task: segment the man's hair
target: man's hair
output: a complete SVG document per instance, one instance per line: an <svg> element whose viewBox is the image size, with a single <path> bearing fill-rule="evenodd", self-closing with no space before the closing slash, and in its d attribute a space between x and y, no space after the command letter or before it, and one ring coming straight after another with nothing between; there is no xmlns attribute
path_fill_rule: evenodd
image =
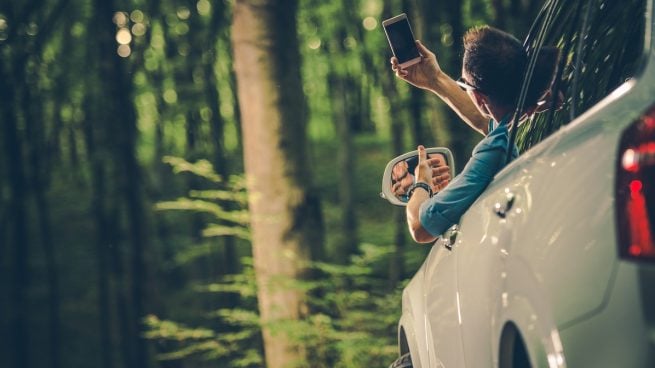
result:
<svg viewBox="0 0 655 368"><path fill-rule="evenodd" d="M464 48L463 69L472 80L468 81L480 92L487 96L493 104L512 109L517 101L528 59L528 55L520 42L513 36L507 33L489 26L471 28L464 36ZM552 82L560 51L554 47L542 47L539 52L530 85L526 96L525 107L533 106L546 93Z"/></svg>

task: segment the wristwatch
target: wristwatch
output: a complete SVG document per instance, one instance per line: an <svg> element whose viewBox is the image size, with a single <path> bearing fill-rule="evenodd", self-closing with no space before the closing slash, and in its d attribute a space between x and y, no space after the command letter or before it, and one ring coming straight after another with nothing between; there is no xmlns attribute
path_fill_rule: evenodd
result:
<svg viewBox="0 0 655 368"><path fill-rule="evenodd" d="M423 182L417 182L410 186L410 187L408 191L408 198L412 198L411 197L413 193L416 188L421 188L427 191L429 195L429 197L432 197L433 193L431 188L427 183Z"/></svg>

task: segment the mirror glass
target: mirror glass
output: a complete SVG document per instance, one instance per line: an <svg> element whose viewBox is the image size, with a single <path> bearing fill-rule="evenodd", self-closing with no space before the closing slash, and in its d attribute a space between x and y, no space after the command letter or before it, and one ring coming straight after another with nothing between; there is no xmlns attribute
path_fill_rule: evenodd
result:
<svg viewBox="0 0 655 368"><path fill-rule="evenodd" d="M415 181L414 175L416 167L418 163L418 151L412 151L399 156L395 158L388 163L383 176L381 196L393 204L403 206L409 201L408 191ZM428 158L432 163L432 167L446 166L450 167L448 172L450 178L454 177L454 164L451 152L446 148L426 148ZM437 192L438 188L433 185L433 192Z"/></svg>

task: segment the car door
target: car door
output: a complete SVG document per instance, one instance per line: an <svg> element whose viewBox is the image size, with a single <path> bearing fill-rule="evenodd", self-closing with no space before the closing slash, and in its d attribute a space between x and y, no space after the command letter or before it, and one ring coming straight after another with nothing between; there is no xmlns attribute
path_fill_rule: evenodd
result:
<svg viewBox="0 0 655 368"><path fill-rule="evenodd" d="M532 336L548 341L552 321L535 316L550 316L549 305L540 289L538 277L521 258L514 255L518 253L515 229L525 223L533 202L533 179L530 167L532 160L521 157L501 171L490 185L461 219L459 235L453 249L457 257L458 296L460 301L461 333L466 367L490 366L490 362L498 363L498 353L500 344L501 332L508 321L540 331ZM581 0L564 3L553 0L543 9L533 30L538 33L529 35L525 43L526 48L535 50L540 48L551 25L555 24L564 33L573 29L581 14ZM529 351L530 358L541 361L546 359L547 351ZM574 44L571 35L566 43ZM528 342L528 346L542 346ZM531 52L533 60L537 53ZM567 45L556 45L565 49Z"/></svg>
<svg viewBox="0 0 655 368"><path fill-rule="evenodd" d="M425 335L425 342L427 354L427 362L422 362L422 367L464 367L461 333L461 318L459 304L459 297L457 289L457 263L455 254L451 250L451 239L455 239L457 235L457 225L449 230L433 245L430 253L423 266L423 294L424 320L419 322L424 323Z"/></svg>
<svg viewBox="0 0 655 368"><path fill-rule="evenodd" d="M461 222L461 230L453 249L457 257L458 294L460 303L461 333L466 367L490 366L490 362L497 360L500 332L507 318L500 320L495 316L508 315L514 318L535 315L548 315L547 311L541 311L549 305L541 299L535 276L522 260L515 256L515 234L513 229L524 221L531 204L531 179L529 173L524 168L525 163L520 160L513 163L497 176L492 184L464 216ZM516 322L530 324L529 320Z"/></svg>

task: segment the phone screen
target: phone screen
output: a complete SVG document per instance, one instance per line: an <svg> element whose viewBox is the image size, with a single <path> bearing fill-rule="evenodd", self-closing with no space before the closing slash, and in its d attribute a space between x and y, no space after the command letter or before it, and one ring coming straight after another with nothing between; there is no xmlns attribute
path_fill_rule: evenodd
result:
<svg viewBox="0 0 655 368"><path fill-rule="evenodd" d="M407 61L420 57L408 20L405 18L396 22L386 25L385 28L390 43L395 56L401 64Z"/></svg>

